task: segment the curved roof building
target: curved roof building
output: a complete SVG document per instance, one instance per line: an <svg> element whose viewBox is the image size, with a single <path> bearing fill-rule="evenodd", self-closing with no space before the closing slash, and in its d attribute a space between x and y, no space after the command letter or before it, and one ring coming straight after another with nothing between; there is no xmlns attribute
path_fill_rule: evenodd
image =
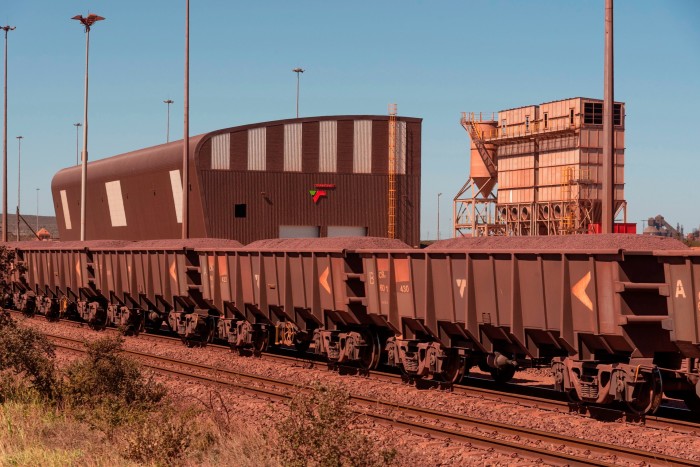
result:
<svg viewBox="0 0 700 467"><path fill-rule="evenodd" d="M389 177L389 116L327 116L274 121L218 130L190 138L189 185L189 229L191 237L230 238L246 243L265 238L321 236L386 236L388 231ZM95 161L88 163L86 239L122 239L135 240L179 238L182 230L182 140ZM421 118L396 117L395 165L395 236L412 246L419 244ZM77 240L80 236L80 165L61 170L52 179L52 192L61 240Z"/></svg>

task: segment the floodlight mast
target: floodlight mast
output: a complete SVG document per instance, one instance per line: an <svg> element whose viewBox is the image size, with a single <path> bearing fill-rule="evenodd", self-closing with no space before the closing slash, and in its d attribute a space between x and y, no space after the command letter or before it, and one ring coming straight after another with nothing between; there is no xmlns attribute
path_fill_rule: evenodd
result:
<svg viewBox="0 0 700 467"><path fill-rule="evenodd" d="M71 19L79 21L84 26L86 35L85 64L84 108L83 135L82 167L81 184L81 224L80 241L86 241L86 198L87 168L88 152L87 148L88 142L88 112L89 66L89 40L91 27L98 21L104 20L105 18L92 13L85 17L77 15Z"/></svg>

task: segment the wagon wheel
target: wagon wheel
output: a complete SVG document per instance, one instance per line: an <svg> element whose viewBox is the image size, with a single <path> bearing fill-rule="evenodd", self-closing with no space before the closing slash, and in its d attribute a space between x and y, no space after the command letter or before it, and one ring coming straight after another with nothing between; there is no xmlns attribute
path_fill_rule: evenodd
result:
<svg viewBox="0 0 700 467"><path fill-rule="evenodd" d="M447 383L452 384L459 382L463 377L465 373L465 361L463 357L455 353L449 353L442 365L442 373L440 376L441 380Z"/></svg>
<svg viewBox="0 0 700 467"><path fill-rule="evenodd" d="M663 394L661 373L658 368L654 368L651 373L646 373L641 376L645 379L644 383L635 388L632 401L626 401L625 404L630 411L638 415L653 414L658 408L661 402Z"/></svg>
<svg viewBox="0 0 700 467"><path fill-rule="evenodd" d="M362 369L369 370L376 369L380 359L381 351L381 346L379 337L377 333L371 330L362 333L366 346L360 358L359 363Z"/></svg>
<svg viewBox="0 0 700 467"><path fill-rule="evenodd" d="M307 332L299 332L294 338L293 342L294 346L297 351L302 353L306 352L309 348L312 341Z"/></svg>
<svg viewBox="0 0 700 467"><path fill-rule="evenodd" d="M255 333L255 337L253 341L253 349L255 355L259 355L263 352L267 351L269 344L269 333L265 328L258 333Z"/></svg>
<svg viewBox="0 0 700 467"><path fill-rule="evenodd" d="M489 371L493 379L497 383L502 384L507 382L511 380L514 375L516 371L515 367L510 365L506 365L499 368L490 368Z"/></svg>

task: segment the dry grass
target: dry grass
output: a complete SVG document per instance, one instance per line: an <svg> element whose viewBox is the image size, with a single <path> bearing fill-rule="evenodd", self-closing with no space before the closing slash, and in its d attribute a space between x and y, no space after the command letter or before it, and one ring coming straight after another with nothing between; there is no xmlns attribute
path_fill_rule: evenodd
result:
<svg viewBox="0 0 700 467"><path fill-rule="evenodd" d="M112 440L90 426L59 410L36 402L7 402L0 406L0 466L116 466L149 465L202 465L206 466L235 465L245 467L262 466L277 467L279 463L270 457L271 450L261 434L247 425L239 424L229 427L226 433L220 432L215 421L208 414L202 413L193 418L188 418L192 413L185 410L182 417L177 417L175 423L165 423L162 418L155 417L152 421L158 423L146 423L138 429L131 427L119 431ZM185 423L202 435L194 444L204 442L206 449L190 451L187 456L171 458L164 448L172 443L173 438L163 436L179 434L170 431L173 425L182 427ZM137 459L130 459L137 451L147 455ZM141 446L135 451L135 446Z"/></svg>

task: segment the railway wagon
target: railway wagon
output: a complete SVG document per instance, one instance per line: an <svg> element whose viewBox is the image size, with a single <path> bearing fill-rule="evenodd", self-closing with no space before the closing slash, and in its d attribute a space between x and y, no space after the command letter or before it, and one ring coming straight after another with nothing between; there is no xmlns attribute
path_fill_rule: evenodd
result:
<svg viewBox="0 0 700 467"><path fill-rule="evenodd" d="M218 336L224 338L234 347L250 347L260 351L272 339L274 344L306 349L313 343L315 351L326 356L333 363L356 362L367 369L376 367L381 354L383 340L392 333L385 319L367 313L362 262L355 250L371 248L409 249L403 241L380 238L353 238L287 239L260 240L240 249L199 249L200 261L205 267L202 274L203 296L223 317L219 322Z"/></svg>
<svg viewBox="0 0 700 467"><path fill-rule="evenodd" d="M577 400L605 404L620 400L638 414L655 410L663 394L684 399L689 406L698 409L700 256L676 241L619 235L563 238L479 238L446 240L423 250L409 249L404 244L384 239L297 239L261 241L247 246L214 240L163 241L83 246L33 243L14 248L26 271L16 287L25 303L30 295L61 302L60 311L76 307L81 318L98 325L118 324L121 315L138 317L132 328L165 321L188 343L225 339L234 347L260 350L271 344L311 348L332 363L352 363L373 370L381 360L400 369L409 379L430 378L453 383L474 366L490 372L497 381L508 381L520 366L552 365L556 388ZM55 307L44 311L48 317L55 315ZM122 315L108 310L121 307Z"/></svg>
<svg viewBox="0 0 700 467"><path fill-rule="evenodd" d="M6 245L15 252L15 269L21 274L15 275L12 285L13 300L17 308L28 314L38 311L52 321L56 319L71 306L92 301L96 298L95 280L100 271L95 268L94 254L101 249L119 247L129 242L102 240L104 241L47 243L41 242L16 242ZM88 310L75 308L75 312L87 316Z"/></svg>
<svg viewBox="0 0 700 467"><path fill-rule="evenodd" d="M217 239L188 239L184 240L154 240L125 243L114 248L102 248L93 250L96 271L94 288L99 299L93 300L100 316L97 321L101 325L123 326L130 332L137 333L145 329L158 330L166 320L170 327L187 341L194 336L200 340L210 340L213 336L211 330L216 323L190 317L194 310L209 310L208 305L202 300L199 257L195 252L196 247L218 247L231 249L241 247L240 242Z"/></svg>
<svg viewBox="0 0 700 467"><path fill-rule="evenodd" d="M436 243L424 251L365 252L368 277L385 277L372 286L369 304L382 304L400 332L386 343L388 361L419 377L438 372L446 380L457 380L461 372L477 365L502 381L510 379L518 366L542 363L552 364L557 388L575 399L603 404L618 400L627 404L630 410L642 413L656 409L663 393L684 397L690 405L696 404L698 335L685 334L683 342L670 331L681 326L697 329L697 318L687 301L674 303L678 274L689 284L698 259L679 242L636 236L614 235L556 239L484 238L455 239Z"/></svg>

